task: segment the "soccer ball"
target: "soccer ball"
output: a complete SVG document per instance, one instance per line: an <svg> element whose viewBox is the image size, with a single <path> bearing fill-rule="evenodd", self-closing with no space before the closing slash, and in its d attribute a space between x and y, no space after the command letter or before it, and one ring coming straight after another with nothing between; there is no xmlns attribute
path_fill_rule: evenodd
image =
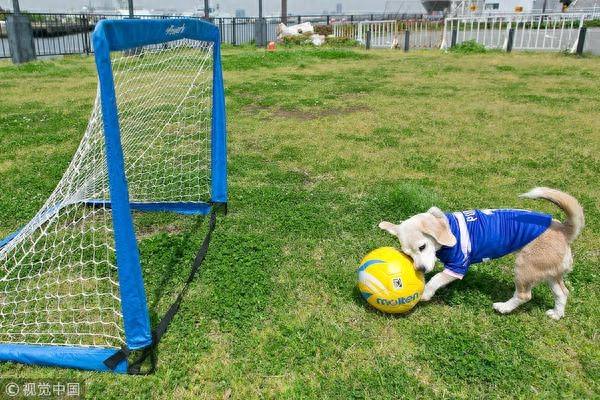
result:
<svg viewBox="0 0 600 400"><path fill-rule="evenodd" d="M420 300L424 287L424 277L421 272L415 270L411 259L403 253L391 247L381 247L370 252L362 259L358 274L358 286L364 299L371 305L382 312L391 313L405 313L411 310Z"/></svg>

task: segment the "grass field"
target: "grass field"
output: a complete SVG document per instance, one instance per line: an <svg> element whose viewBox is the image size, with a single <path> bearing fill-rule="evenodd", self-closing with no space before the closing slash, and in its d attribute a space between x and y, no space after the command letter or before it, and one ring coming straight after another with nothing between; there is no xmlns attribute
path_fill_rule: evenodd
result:
<svg viewBox="0 0 600 400"><path fill-rule="evenodd" d="M600 180L600 84L599 57L578 58L559 54L490 53L471 55L449 53L286 48L270 54L250 48L223 51L227 106L230 199L228 216L220 217L206 261L159 348L159 366L154 376L136 377L1 363L0 380L23 378L85 381L87 398L236 399L260 398L369 399L456 398L600 398ZM531 302L506 317L496 314L490 305L513 295L512 256L473 267L465 279L440 291L429 304L419 304L411 314L397 317L376 312L366 305L356 288L356 270L361 257L375 247L397 245L393 238L376 227L381 220L397 221L435 205L447 210L506 207L536 209L565 218L552 204L516 198L518 194L540 185L560 188L579 198L586 212L586 229L574 244L575 268L566 281L571 293L564 319L556 323L544 314L554 303L549 288L538 286ZM97 87L92 58L72 58L17 66L0 62L0 237L4 237L28 221L41 206L62 175L84 131ZM172 294L184 275L203 236L192 221L167 222L149 216L142 224L141 250L148 295L153 312L163 293Z"/></svg>

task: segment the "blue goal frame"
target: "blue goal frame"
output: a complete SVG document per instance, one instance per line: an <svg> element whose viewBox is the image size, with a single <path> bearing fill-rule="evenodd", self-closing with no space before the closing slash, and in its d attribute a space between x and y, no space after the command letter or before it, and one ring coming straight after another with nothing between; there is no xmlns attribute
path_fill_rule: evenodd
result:
<svg viewBox="0 0 600 400"><path fill-rule="evenodd" d="M189 214L208 215L216 207L227 204L226 133L225 104L220 51L220 32L216 25L200 20L187 18L171 19L149 19L103 20L98 23L93 34L93 42L100 89L101 103L106 149L111 203L100 201L86 203L91 205L98 204L111 207L125 337L126 350L148 349L153 343L139 254L131 211L136 210L152 211L157 210ZM182 39L191 39L213 43L213 74L211 144L211 198L209 202L195 203L130 203L121 140L120 129L110 53L173 41ZM23 344L0 344L0 361L10 361L22 363L124 373L128 373L128 361L126 357L112 369L103 363L119 349L109 348ZM0 242L0 248L10 242L17 234L13 234Z"/></svg>

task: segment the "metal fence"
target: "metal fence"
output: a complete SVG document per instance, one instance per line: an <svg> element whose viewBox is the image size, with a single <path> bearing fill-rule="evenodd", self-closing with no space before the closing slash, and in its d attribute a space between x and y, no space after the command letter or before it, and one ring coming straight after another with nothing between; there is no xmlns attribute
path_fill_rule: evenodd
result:
<svg viewBox="0 0 600 400"><path fill-rule="evenodd" d="M6 20L6 15L4 14L0 14L0 58L10 57L10 50L8 49L7 34L6 25L5 18Z"/></svg>
<svg viewBox="0 0 600 400"><path fill-rule="evenodd" d="M97 22L102 19L122 19L127 17L120 14L61 14L39 13L27 13L32 25L36 53L37 57L71 54L88 54L94 52L91 40L91 34ZM258 18L249 17L247 18L214 18L210 21L219 26L221 33L221 42L226 44L239 45L255 42L255 28ZM305 22L310 22L314 25L328 25L335 22L374 21L396 18L402 18L402 16L386 14L364 14L360 15L322 15L290 16L284 21L288 25L299 24ZM0 58L7 58L11 57L5 22L8 13L0 13ZM282 22L281 18L265 18L267 26L267 40L272 41L277 39L277 26ZM158 15L154 16L140 16L135 18L164 18L181 17L174 15Z"/></svg>
<svg viewBox="0 0 600 400"><path fill-rule="evenodd" d="M442 20L433 20L428 18L400 20L345 22L333 23L334 36L352 38L363 44L376 48L401 48L405 50L421 48L449 48L471 40L490 49L554 51L589 51L595 54L600 54L600 42L597 35L600 31L594 28L588 31L585 43L581 42L586 36L581 34L585 23L597 17L592 13L584 12L582 13L526 14L521 13L481 15L476 16L449 17Z"/></svg>
<svg viewBox="0 0 600 400"><path fill-rule="evenodd" d="M325 25L332 26L334 36L352 38L365 45L369 34L371 47L398 47L406 50L421 48L446 48L472 39L489 48L506 48L509 34L513 35L513 49L554 51L571 50L576 43L579 30L584 21L592 19L598 15L587 12L582 13L536 14L495 14L484 16L467 16L437 19L422 15L401 15L377 14L300 16L288 17L285 23L289 25L311 22L314 26ZM120 19L128 17L121 15L29 13L33 33L36 55L40 57L70 54L88 54L94 51L91 41L91 33L100 19ZM236 45L248 44L255 41L257 18L213 18L212 22L220 28L222 43ZM0 58L11 58L5 22L7 13L0 13ZM277 26L282 22L281 18L265 18L267 29L267 41L277 40ZM585 50L600 54L600 42L597 31L589 32ZM171 18L176 16L144 16L138 18ZM589 41L599 42L590 46Z"/></svg>
<svg viewBox="0 0 600 400"><path fill-rule="evenodd" d="M509 37L513 50L569 51L573 51L578 39L580 30L583 26L587 14L573 13L559 13L557 14L510 14L474 17L468 18L446 18L444 26L444 37L441 48L448 48L466 41L474 41L488 48L506 50L509 45Z"/></svg>
<svg viewBox="0 0 600 400"><path fill-rule="evenodd" d="M47 56L73 54L88 54L93 52L91 41L91 33L98 21L107 16L101 16L82 14L27 14L30 20L34 41L36 55L41 56ZM11 56L8 39L8 34L5 21L8 14L4 13L0 13L0 58L7 58Z"/></svg>
<svg viewBox="0 0 600 400"><path fill-rule="evenodd" d="M335 37L346 37L354 39L363 45L367 45L368 37L370 37L369 46L376 48L390 48L401 47L406 50L420 48L438 48L442 45L444 23L442 19L414 18L410 18L402 20L372 21L348 22L333 23L333 33Z"/></svg>
<svg viewBox="0 0 600 400"><path fill-rule="evenodd" d="M255 38L255 28L259 18L218 18L211 21L219 26L221 34L221 42L234 45L241 45L254 42ZM267 41L276 40L277 34L277 25L282 21L278 18L266 18L267 34Z"/></svg>

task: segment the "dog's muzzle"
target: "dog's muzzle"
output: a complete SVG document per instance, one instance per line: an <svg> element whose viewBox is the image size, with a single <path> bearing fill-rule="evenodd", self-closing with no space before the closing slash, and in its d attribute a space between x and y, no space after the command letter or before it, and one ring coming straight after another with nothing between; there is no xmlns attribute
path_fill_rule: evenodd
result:
<svg viewBox="0 0 600 400"><path fill-rule="evenodd" d="M416 266L416 268L419 272L420 271L424 273L427 272L427 267L425 265L421 264L420 264Z"/></svg>

